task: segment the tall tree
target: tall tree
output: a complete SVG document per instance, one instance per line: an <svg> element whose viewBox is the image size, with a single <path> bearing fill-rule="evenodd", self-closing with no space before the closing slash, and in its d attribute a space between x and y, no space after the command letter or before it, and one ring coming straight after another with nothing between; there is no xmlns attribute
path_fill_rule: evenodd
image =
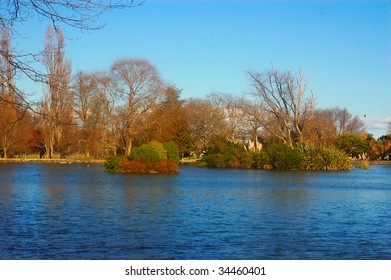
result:
<svg viewBox="0 0 391 280"><path fill-rule="evenodd" d="M346 108L334 107L335 108L327 109L331 114L331 116L333 120L337 131L337 135L340 135L346 133L360 134L364 133L365 124L364 123L360 118L360 117L356 115L356 116L352 115Z"/></svg>
<svg viewBox="0 0 391 280"><path fill-rule="evenodd" d="M273 118L275 126L270 131L287 145L292 146L294 142L303 142L303 129L311 118L313 113L315 100L312 95L306 100L304 97L308 81L300 69L298 75L294 75L289 71L281 73L274 69L267 72L263 73L252 71L248 72L254 90L254 94L259 97L264 105L265 110L267 110Z"/></svg>
<svg viewBox="0 0 391 280"><path fill-rule="evenodd" d="M12 35L22 38L28 35L20 32L19 26L24 25L32 18L37 17L41 20L47 20L52 26L56 30L65 25L83 31L95 30L100 28L104 25L98 22L99 16L108 11L114 9L128 8L143 4L144 0L59 0L55 1L49 0L9 0L7 1L0 1L0 29L4 26L8 26ZM36 82L47 83L46 74L39 69L35 64L41 57L41 52L31 52L31 50L26 49L16 51L12 59L0 50L0 58L6 60L10 59L7 63L12 64L18 73ZM31 105L32 101L27 99L25 93L20 88L16 87L14 91L18 98L18 106L27 109L32 109Z"/></svg>
<svg viewBox="0 0 391 280"><path fill-rule="evenodd" d="M227 137L227 127L225 119L224 113L221 109L214 106L213 105L210 100L200 99L191 99L186 102L185 107L186 117L189 128L191 135L194 140L194 144L198 155L205 151L207 147L213 136L217 135Z"/></svg>
<svg viewBox="0 0 391 280"><path fill-rule="evenodd" d="M156 68L149 62L143 59L123 58L115 61L111 68L113 77L119 94L125 101L122 112L123 112L123 137L125 144L125 155L130 155L134 139L139 136L139 134L142 129L142 125L147 117L151 112L162 93L162 82Z"/></svg>
<svg viewBox="0 0 391 280"><path fill-rule="evenodd" d="M74 110L76 114L81 133L79 141L84 150L85 157L89 158L91 153L97 154L98 152L102 152L102 147L103 145L102 140L105 129L104 125L106 123L104 119L105 113L105 105L107 102L104 92L100 91L98 86L99 80L99 75L94 73L90 74L80 71L75 75L73 84L74 100L75 103Z"/></svg>
<svg viewBox="0 0 391 280"><path fill-rule="evenodd" d="M332 144L334 138L337 134L337 129L333 117L333 113L328 109L324 110L320 109L316 109L311 120L308 124L303 131L306 140L320 144Z"/></svg>
<svg viewBox="0 0 391 280"><path fill-rule="evenodd" d="M15 70L13 64L13 53L11 43L11 38L9 33L9 29L5 26L1 27L0 40L0 117L0 149L4 157L7 158L11 150L19 143L23 140L22 130L23 124L21 121L25 113L18 106L19 101L16 93L15 92L15 78L14 80Z"/></svg>
<svg viewBox="0 0 391 280"><path fill-rule="evenodd" d="M152 140L156 140L163 143L165 142L172 141L177 145L182 155L187 151L189 151L191 146L192 141L186 118L184 107L184 102L180 97L181 91L173 86L168 86L163 91L163 96L153 111L148 120L148 125L145 126L146 129L143 133L145 139L142 139L143 142L149 142Z"/></svg>
<svg viewBox="0 0 391 280"><path fill-rule="evenodd" d="M244 121L247 108L244 107L245 101L243 97L238 96L228 93L211 93L207 97L217 109L218 107L224 115L225 121L226 119L228 129L229 137L231 141L242 140L246 137L245 132L245 125Z"/></svg>
<svg viewBox="0 0 391 280"><path fill-rule="evenodd" d="M41 110L44 120L44 125L45 143L48 159L53 157L55 145L60 152L61 148L64 125L70 125L72 122L72 95L70 90L71 72L71 62L65 58L65 44L63 35L60 29L55 30L49 25L46 34L44 53L43 64L45 65L47 73L47 85L45 92Z"/></svg>

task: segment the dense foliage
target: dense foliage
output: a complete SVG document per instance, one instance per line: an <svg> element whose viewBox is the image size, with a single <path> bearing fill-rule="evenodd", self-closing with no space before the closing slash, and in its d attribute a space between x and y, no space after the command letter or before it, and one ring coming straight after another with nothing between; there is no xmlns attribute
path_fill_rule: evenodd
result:
<svg viewBox="0 0 391 280"><path fill-rule="evenodd" d="M105 171L110 172L119 172L142 173L161 173L165 174L178 172L179 154L178 148L176 146L172 141L164 144L154 140L149 143L141 145L140 147L136 147L132 149L132 153L129 157L121 156L112 156L107 158L105 164Z"/></svg>
<svg viewBox="0 0 391 280"><path fill-rule="evenodd" d="M343 151L350 156L354 158L360 158L367 152L369 145L368 141L366 141L366 136L364 136L356 134L349 133L345 133L340 135L335 138L334 143L337 148Z"/></svg>
<svg viewBox="0 0 391 280"><path fill-rule="evenodd" d="M347 154L333 146L316 145L310 142L299 144L293 148L281 143L273 143L268 145L260 152L250 152L243 144L234 143L222 138L216 137L211 141L206 153L198 163L198 166L205 167L230 168L249 168L287 170L294 170L298 169L311 170L348 170L352 168L351 160Z"/></svg>
<svg viewBox="0 0 391 280"><path fill-rule="evenodd" d="M221 137L216 137L211 140L206 153L198 164L200 166L212 167L223 168L249 168L253 166L253 154L246 150L244 146L242 145L231 142Z"/></svg>
<svg viewBox="0 0 391 280"><path fill-rule="evenodd" d="M352 168L352 164L347 154L340 150L332 146L320 146L310 142L296 145L296 149L300 155L301 159L301 168L307 170L349 170Z"/></svg>
<svg viewBox="0 0 391 280"><path fill-rule="evenodd" d="M299 152L295 149L288 146L284 144L273 143L265 149L266 156L268 163L270 163L273 168L280 170L287 170L300 169L301 165L301 156Z"/></svg>

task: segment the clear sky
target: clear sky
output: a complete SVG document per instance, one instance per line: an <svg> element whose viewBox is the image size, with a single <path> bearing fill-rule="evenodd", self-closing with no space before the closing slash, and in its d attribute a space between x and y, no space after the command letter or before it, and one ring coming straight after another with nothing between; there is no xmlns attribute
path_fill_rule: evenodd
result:
<svg viewBox="0 0 391 280"><path fill-rule="evenodd" d="M297 71L301 68L309 76L308 95L312 89L317 101L317 107L324 108L336 106L345 107L351 112L360 116L366 115L367 130L378 137L386 132L386 121L391 119L391 2L372 0L289 1L275 0L262 1L216 0L148 0L137 8L111 11L100 18L99 23L104 23L105 27L90 34L64 28L67 39L66 56L72 61L73 72L80 71L108 70L115 59L122 57L138 57L147 59L158 68L163 79L183 90L183 97L203 97L212 92L225 92L240 94L252 92L251 86L245 70L270 70L272 63L276 69ZM19 29L26 39L18 40L18 48L42 49L47 22L32 21Z"/></svg>

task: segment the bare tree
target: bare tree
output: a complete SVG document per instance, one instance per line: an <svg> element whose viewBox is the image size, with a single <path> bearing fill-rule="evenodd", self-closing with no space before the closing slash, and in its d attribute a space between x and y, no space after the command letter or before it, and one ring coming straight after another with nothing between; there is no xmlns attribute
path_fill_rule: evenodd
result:
<svg viewBox="0 0 391 280"><path fill-rule="evenodd" d="M196 148L198 155L205 151L207 146L211 139L215 135L221 135L225 137L227 136L227 127L225 119L224 112L220 108L213 106L210 100L198 99L189 99L185 105L186 117L189 129L194 140L194 144Z"/></svg>
<svg viewBox="0 0 391 280"><path fill-rule="evenodd" d="M227 124L228 130L230 141L243 140L246 138L245 118L246 110L245 101L243 97L238 96L228 93L213 93L207 96L207 97L211 102L214 107L219 108L224 115L224 118Z"/></svg>
<svg viewBox="0 0 391 280"><path fill-rule="evenodd" d="M365 125L363 121L357 116L353 116L346 108L334 107L335 108L327 109L330 113L333 120L336 128L337 134L338 135L345 133L351 133L360 134L364 132Z"/></svg>
<svg viewBox="0 0 391 280"><path fill-rule="evenodd" d="M6 1L0 1L0 28L7 27L10 33L16 37L22 38L27 34L21 34L18 30L18 25L27 23L31 18L35 17L49 21L53 28L57 31L61 25L66 25L84 31L100 29L103 25L98 23L98 19L100 15L110 10L133 7L143 4L144 0L43 0L8 0ZM18 51L16 49L12 58L4 51L0 49L0 58L9 62L18 74L34 81L43 83L47 82L46 73L42 72L36 67L36 63L41 61L42 56L45 52L31 52L31 50L26 49ZM32 102L21 89L15 86L14 92L18 99L17 105L26 109L33 109Z"/></svg>
<svg viewBox="0 0 391 280"><path fill-rule="evenodd" d="M276 129L271 129L274 135L288 145L292 146L295 141L299 142L303 142L303 130L305 126L311 118L314 108L314 99L312 95L309 99L304 99L304 95L307 87L307 79L300 70L297 77L288 71L281 73L274 69L265 73L250 71L248 73L254 89L254 94L259 97L264 105L265 110L269 112L273 118Z"/></svg>
<svg viewBox="0 0 391 280"><path fill-rule="evenodd" d="M140 131L140 127L145 122L145 118L150 114L158 99L162 94L162 82L156 68L146 60L138 59L123 58L115 61L111 68L113 76L118 92L125 102L123 109L123 136L125 144L125 155L130 155L133 141L138 135Z"/></svg>
<svg viewBox="0 0 391 280"><path fill-rule="evenodd" d="M110 74L105 72L95 73L97 84L98 96L101 96L101 106L103 106L101 114L103 115L100 121L100 127L102 130L100 137L101 137L100 141L102 145L104 150L104 154L111 154L116 155L117 151L120 147L120 143L122 131L120 115L118 111L118 106L119 102L118 100L114 82Z"/></svg>
<svg viewBox="0 0 391 280"><path fill-rule="evenodd" d="M257 143L260 136L264 136L264 129L267 122L267 112L264 110L263 105L258 102L258 100L251 100L243 99L241 102L241 106L244 113L243 117L245 134L247 138Z"/></svg>
<svg viewBox="0 0 391 280"><path fill-rule="evenodd" d="M125 0L48 0L10 0L4 1L0 4L0 23L12 26L19 22L27 22L31 16L37 16L50 20L55 28L60 24L65 24L80 29L87 30L96 29L102 27L101 25L96 25L96 21L99 16L106 11L112 9L131 7L142 4L145 1Z"/></svg>
<svg viewBox="0 0 391 280"><path fill-rule="evenodd" d="M337 135L337 130L334 122L333 115L332 111L325 109L327 110L316 109L311 120L308 124L303 131L306 140L316 143L323 144L332 144L335 136Z"/></svg>
<svg viewBox="0 0 391 280"><path fill-rule="evenodd" d="M69 61L65 59L65 49L64 51L65 44L61 29L54 31L51 26L48 26L45 43L45 53L43 63L47 70L47 87L45 91L45 95L41 110L44 120L45 144L48 158L53 158L55 144L60 151L63 129L65 124L71 125L72 121L72 97L70 89L71 71L71 65Z"/></svg>
<svg viewBox="0 0 391 280"><path fill-rule="evenodd" d="M102 152L103 143L102 142L106 121L104 120L105 112L105 105L107 102L104 92L100 91L98 85L99 81L99 77L96 73L88 74L80 71L75 75L73 84L74 100L75 103L74 110L76 114L81 134L79 140L82 147L86 158L90 157L91 152L95 153Z"/></svg>

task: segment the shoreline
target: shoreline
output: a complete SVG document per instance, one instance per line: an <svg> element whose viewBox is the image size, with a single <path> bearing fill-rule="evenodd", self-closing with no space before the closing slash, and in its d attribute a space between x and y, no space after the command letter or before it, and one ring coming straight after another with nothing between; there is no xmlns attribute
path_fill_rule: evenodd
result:
<svg viewBox="0 0 391 280"><path fill-rule="evenodd" d="M373 161L368 161L370 165L391 165L391 160L375 160ZM353 160L352 163L355 164L359 164L364 161L362 160Z"/></svg>
<svg viewBox="0 0 391 280"><path fill-rule="evenodd" d="M5 163L3 164L10 163L48 163L67 164L104 164L105 160L99 159L49 159L29 158L0 158L0 163Z"/></svg>

